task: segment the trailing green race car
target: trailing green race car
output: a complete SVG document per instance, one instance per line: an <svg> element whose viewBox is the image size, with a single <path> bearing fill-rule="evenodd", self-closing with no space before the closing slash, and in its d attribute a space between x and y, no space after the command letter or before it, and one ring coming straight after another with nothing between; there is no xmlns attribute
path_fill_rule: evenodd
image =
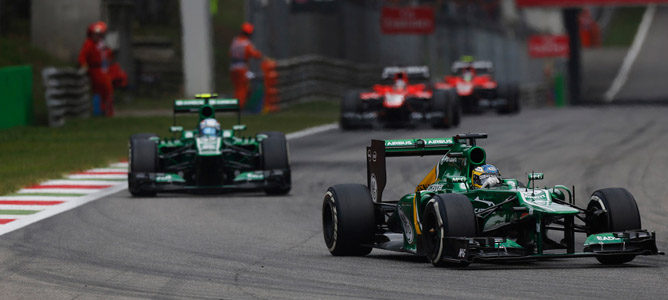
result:
<svg viewBox="0 0 668 300"><path fill-rule="evenodd" d="M374 248L405 252L427 257L436 266L466 266L472 262L509 261L594 256L603 264L619 264L631 261L638 255L664 254L657 250L654 232L642 231L639 213L634 197L624 188L607 188L594 191L586 209L575 206L574 190L561 185L536 189L535 182L544 178L542 173L530 173L527 188L516 179L501 178L495 167L486 164L486 152L475 144L477 139L486 138L487 134L465 134L448 138L392 140L373 140L367 150L367 186L356 184L343 184L330 187L324 197L322 216L325 244L334 256L367 255ZM444 155L414 192L392 201L384 201L382 195L386 182L386 157ZM575 233L586 233L583 249L575 252Z"/></svg>
<svg viewBox="0 0 668 300"><path fill-rule="evenodd" d="M174 100L174 113L197 113L199 117L199 124L195 130L183 130L183 126L172 126L169 131L179 136L170 138L159 138L154 134L136 134L131 136L129 144L129 155L130 169L128 175L129 190L133 196L153 196L160 192L225 192L262 190L271 195L285 195L291 190L291 176L286 138L284 134L279 132L265 132L252 137L242 137L237 135L247 127L240 124L240 110L237 99L215 99L215 94L200 94L197 99L185 100ZM215 117L215 112L237 112L238 122L232 129L222 129Z"/></svg>

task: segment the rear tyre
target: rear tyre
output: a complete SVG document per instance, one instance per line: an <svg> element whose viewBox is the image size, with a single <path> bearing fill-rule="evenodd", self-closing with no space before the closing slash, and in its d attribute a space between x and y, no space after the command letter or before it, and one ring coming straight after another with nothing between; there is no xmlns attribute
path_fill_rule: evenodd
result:
<svg viewBox="0 0 668 300"><path fill-rule="evenodd" d="M424 211L422 219L423 229L423 243L427 257L434 266L441 267L465 267L469 265L469 261L464 261L454 262L446 260L447 237L476 237L476 224L475 217L472 205L470 201L466 196L457 194L440 194L433 197L427 204Z"/></svg>
<svg viewBox="0 0 668 300"><path fill-rule="evenodd" d="M586 211L586 223L589 229L588 234L608 232L614 232L637 229L641 229L641 223L640 216L636 202L632 194L623 188L605 188L595 191L592 195ZM599 256L595 258L603 264L621 264L632 261L636 255L613 255L611 256Z"/></svg>
<svg viewBox="0 0 668 300"><path fill-rule="evenodd" d="M341 104L340 127L344 130L353 130L361 127L361 121L355 117L359 117L361 102L358 91L349 91L342 100Z"/></svg>
<svg viewBox="0 0 668 300"><path fill-rule="evenodd" d="M519 113L521 109L520 105L519 94L520 96L518 85L508 85L501 91L500 96L507 101L506 105L498 109L498 114L512 114Z"/></svg>
<svg viewBox="0 0 668 300"><path fill-rule="evenodd" d="M454 100L452 96L452 91L448 90L435 90L433 96L432 112L439 114L439 117L432 117L431 122L432 127L437 128L448 128L452 126L454 117Z"/></svg>
<svg viewBox="0 0 668 300"><path fill-rule="evenodd" d="M132 175L139 173L155 173L158 169L158 158L157 143L150 138L157 137L157 135L150 133L139 133L131 136L129 144L129 160L128 189L133 196L142 197L151 197L156 195L156 191L152 190L148 190L145 188L141 189L139 183Z"/></svg>
<svg viewBox="0 0 668 300"><path fill-rule="evenodd" d="M323 202L322 216L324 240L328 249L333 256L364 256L371 252L371 246L373 239L375 228L375 223L374 206L368 190L366 186L358 184L343 184L330 187L325 195Z"/></svg>
<svg viewBox="0 0 668 300"><path fill-rule="evenodd" d="M261 134L268 136L261 141L263 165L264 170L281 170L284 174L283 180L276 187L265 189L265 192L269 195L284 195L290 192L291 186L291 175L289 163L289 158L287 142L284 134L280 132L265 132Z"/></svg>
<svg viewBox="0 0 668 300"><path fill-rule="evenodd" d="M452 125L453 127L457 127L460 125L461 121L461 117L463 113L460 97L456 94L457 93L451 92L453 107L453 118Z"/></svg>

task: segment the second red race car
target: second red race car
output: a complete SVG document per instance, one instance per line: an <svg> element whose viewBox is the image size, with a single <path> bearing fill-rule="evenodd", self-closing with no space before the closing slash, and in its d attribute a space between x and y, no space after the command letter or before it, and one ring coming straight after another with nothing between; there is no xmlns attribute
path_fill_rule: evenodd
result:
<svg viewBox="0 0 668 300"><path fill-rule="evenodd" d="M429 85L430 74L427 66L410 66L406 67L385 67L382 75L383 83L374 85L370 91L350 91L342 101L340 124L342 129L347 130L361 128L372 128L379 125L385 127L399 127L416 126L422 124L427 124L437 128L446 128L459 125L460 121L461 111L455 92L450 90L441 90L433 91Z"/></svg>
<svg viewBox="0 0 668 300"><path fill-rule="evenodd" d="M452 75L445 76L443 81L435 83L434 87L435 91L443 90L450 91L455 91L459 98L464 112L467 113L479 113L488 110L495 110L501 114L519 113L520 109L519 92L517 85L511 84L500 85L493 77L493 64L488 61L474 61L470 58L457 61L452 66Z"/></svg>

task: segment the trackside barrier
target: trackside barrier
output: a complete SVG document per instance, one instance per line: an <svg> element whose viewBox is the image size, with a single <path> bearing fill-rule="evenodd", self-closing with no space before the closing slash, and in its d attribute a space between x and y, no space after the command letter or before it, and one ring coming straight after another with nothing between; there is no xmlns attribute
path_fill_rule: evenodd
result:
<svg viewBox="0 0 668 300"><path fill-rule="evenodd" d="M522 106L527 107L532 107L553 106L555 105L554 100L554 95L552 95L553 91L549 88L547 84L541 83L540 84L536 83L537 84L524 84L520 85L520 99Z"/></svg>
<svg viewBox="0 0 668 300"><path fill-rule="evenodd" d="M307 55L286 59L276 60L275 70L278 76L275 83L275 89L271 88L274 79L265 78L265 87L268 92L266 96L264 110L274 111L277 106L288 106L295 103L304 102L321 99L328 99L337 100L342 99L347 91L355 89L369 89L372 85L381 82L382 66L355 63L345 60L329 58L317 55ZM554 104L552 91L545 83L529 83L520 85L520 97L523 106L536 107ZM441 79L432 76L431 81Z"/></svg>
<svg viewBox="0 0 668 300"><path fill-rule="evenodd" d="M360 88L367 88L380 81L382 67L368 64L361 64L339 59L334 59L316 55L306 55L276 61L275 69L278 76L275 87L279 107L291 104L319 99L340 99L348 90Z"/></svg>
<svg viewBox="0 0 668 300"><path fill-rule="evenodd" d="M91 114L91 101L89 91L90 90L88 76L76 69L72 68L63 68L47 67L42 72L42 76L44 84L49 126L54 127L64 126L66 117L89 117Z"/></svg>

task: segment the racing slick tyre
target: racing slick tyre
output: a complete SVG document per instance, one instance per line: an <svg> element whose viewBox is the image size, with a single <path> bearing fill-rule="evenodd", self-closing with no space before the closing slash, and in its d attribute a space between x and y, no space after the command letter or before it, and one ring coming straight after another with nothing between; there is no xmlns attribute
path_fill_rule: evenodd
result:
<svg viewBox="0 0 668 300"><path fill-rule="evenodd" d="M636 202L632 194L623 188L606 188L595 191L592 195L586 211L586 224L589 229L587 234L591 234L607 232L614 232L637 229L641 229L641 223L640 216ZM635 255L613 255L609 256L597 256L596 259L603 264L621 264L629 262L635 258Z"/></svg>
<svg viewBox="0 0 668 300"><path fill-rule="evenodd" d="M284 134L280 132L262 132L268 137L261 141L263 166L264 170L282 170L285 174L283 180L278 187L270 188L265 189L265 193L269 195L287 195L291 189L291 177L287 142Z"/></svg>
<svg viewBox="0 0 668 300"><path fill-rule="evenodd" d="M432 112L439 114L439 117L432 117L430 121L433 128L448 128L452 126L454 122L455 108L454 101L455 94L450 90L435 90L433 96Z"/></svg>
<svg viewBox="0 0 668 300"><path fill-rule="evenodd" d="M517 85L508 85L501 91L500 96L504 98L508 102L503 106L496 111L500 114L510 114L519 113L520 111L519 89Z"/></svg>
<svg viewBox="0 0 668 300"><path fill-rule="evenodd" d="M362 122L359 118L360 114L361 99L359 97L359 91L349 91L342 100L341 104L340 127L344 130L353 130L362 127Z"/></svg>
<svg viewBox="0 0 668 300"><path fill-rule="evenodd" d="M476 237L476 224L474 212L471 202L466 196L457 194L441 194L435 196L427 203L422 216L424 253L433 265L439 267L464 267L468 266L470 262L460 253L451 253L448 256L447 237Z"/></svg>
<svg viewBox="0 0 668 300"><path fill-rule="evenodd" d="M128 189L133 196L146 197L155 196L157 191L153 191L139 188L139 184L135 178L134 180L132 174L141 173L153 173L157 172L158 166L158 158L157 143L149 138L157 137L157 135L150 133L133 134L130 139L129 152L129 164L130 162L128 177Z"/></svg>
<svg viewBox="0 0 668 300"><path fill-rule="evenodd" d="M370 253L375 230L375 221L374 206L369 191L366 186L358 184L342 184L330 187L326 193L323 202L322 216L324 240L331 254L335 256L363 256Z"/></svg>
<svg viewBox="0 0 668 300"><path fill-rule="evenodd" d="M462 104L461 106L461 101L457 95L455 94L457 93L452 93L452 98L454 110L453 117L452 125L453 127L457 127L460 125L461 121L461 117L463 113Z"/></svg>

